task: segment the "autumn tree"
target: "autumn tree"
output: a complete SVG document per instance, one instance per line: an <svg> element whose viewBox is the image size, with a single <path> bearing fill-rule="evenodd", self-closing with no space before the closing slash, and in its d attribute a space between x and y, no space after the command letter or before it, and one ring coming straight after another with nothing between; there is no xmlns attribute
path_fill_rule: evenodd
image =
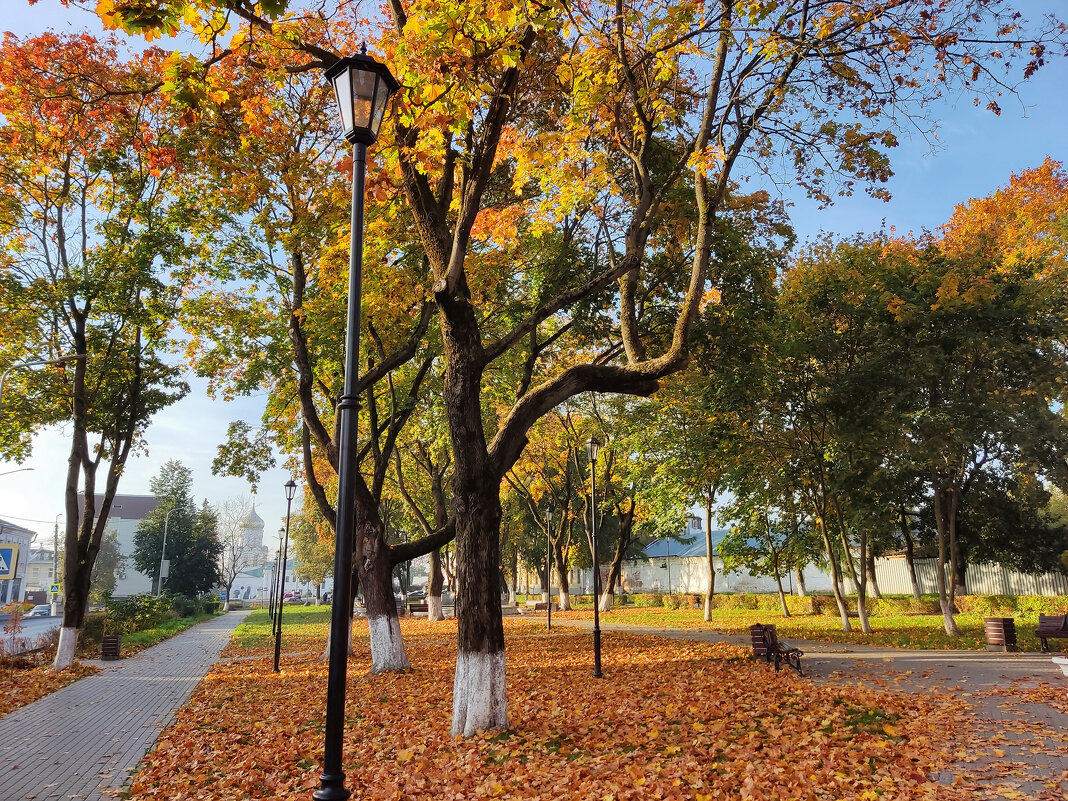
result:
<svg viewBox="0 0 1068 801"><path fill-rule="evenodd" d="M6 455L24 456L32 433L52 424L69 423L70 453L64 489L65 521L65 603L55 670L70 666L89 597L93 567L108 527L108 516L127 460L154 414L182 397L187 390L178 370L164 359L176 293L163 278L164 266L177 260L185 246L175 220L197 217L168 194L174 167L173 128L154 94L164 56L153 49L133 57L121 57L116 42L50 34L22 41L7 33L0 49L0 188L5 212L0 216L0 321L0 362L8 364L28 358L49 359L68 354L77 360L43 374L19 371L8 386L0 442Z"/></svg>
<svg viewBox="0 0 1068 801"><path fill-rule="evenodd" d="M710 282L715 220L736 178L763 173L770 162L784 161L810 193L825 200L859 180L883 196L896 123L949 86L977 95L1004 84L991 72L1021 54L1032 72L1044 59L1046 42L1061 31L1054 20L1034 35L1024 35L1019 18L995 0L958 0L934 6L909 2L809 2L716 5L641 3L591 7L578 15L558 6L502 4L470 9L420 1L389 4L390 27L381 31L380 48L404 87L378 150L390 159L430 274L444 363L444 392L453 456L459 627L452 732L464 735L507 726L504 645L498 593L500 482L522 452L530 426L566 399L587 391L648 395L686 362L688 333ZM306 66L329 66L335 55L318 43L302 42L286 15L299 9L283 0L266 6L246 0L178 0L162 8L148 0L126 0L101 6L105 20L136 30L171 31L188 24L207 37L224 29L226 15L250 20L260 35L279 36L307 54ZM483 378L502 359L528 359L534 367L509 404L489 410L483 406ZM549 342L560 317L584 315L598 323L600 343L591 343L586 330ZM659 275L655 253L675 244L688 252L686 274ZM671 202L684 194L699 209L695 225L674 226ZM527 218L540 247L511 233Z"/></svg>
<svg viewBox="0 0 1068 801"><path fill-rule="evenodd" d="M182 317L192 336L189 352L200 373L211 378L212 388L225 394L269 391L269 401L262 427L235 426L218 467L228 473L245 474L264 452L263 434L301 466L308 490L322 520L334 526L339 419L335 412L344 381L342 352L345 287L344 276L348 190L337 163L349 159L344 141L333 133L333 95L317 73L288 71L285 52L267 42L246 51L256 68L230 60L212 72L191 112L195 119L187 133L196 143L188 190L214 205L222 224L202 237L203 257L190 260L184 275L191 287ZM368 360L356 392L365 398L360 460L363 470L357 478L357 526L363 533L355 542L354 577L361 588L371 628L372 671L402 670L408 667L390 580L395 567L450 539L434 528L435 542L387 543L382 503L397 438L415 406L433 356L421 339L430 321L430 306L418 293L422 262L417 251L392 261L392 269L370 273L365 284L364 315ZM368 222L372 247L389 250L401 232L372 209Z"/></svg>

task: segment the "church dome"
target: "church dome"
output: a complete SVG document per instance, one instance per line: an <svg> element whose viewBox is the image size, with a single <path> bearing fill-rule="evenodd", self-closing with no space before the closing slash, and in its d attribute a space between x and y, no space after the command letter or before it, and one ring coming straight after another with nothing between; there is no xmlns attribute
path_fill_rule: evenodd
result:
<svg viewBox="0 0 1068 801"><path fill-rule="evenodd" d="M252 508L247 516L244 520L242 525L247 528L262 528L265 526L265 522L257 513L253 504Z"/></svg>

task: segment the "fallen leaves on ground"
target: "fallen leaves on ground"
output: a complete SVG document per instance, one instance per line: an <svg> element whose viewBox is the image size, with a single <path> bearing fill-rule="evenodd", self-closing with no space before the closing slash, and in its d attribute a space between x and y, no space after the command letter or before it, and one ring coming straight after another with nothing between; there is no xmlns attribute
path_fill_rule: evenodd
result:
<svg viewBox="0 0 1068 801"><path fill-rule="evenodd" d="M932 778L953 764L963 735L959 702L946 694L898 693L860 684L816 683L750 660L745 648L605 632L603 651L604 679L593 680L590 635L565 629L546 633L540 620L506 619L510 728L465 740L449 736L455 656L455 622L403 621L403 631L413 670L404 674L368 675L367 623L356 623L356 650L349 664L345 759L347 783L355 798L456 800L473 798L626 800L631 799L935 799L953 801L971 798L967 786L947 786ZM230 659L215 666L168 728L134 780L130 795L139 799L306 798L320 783L327 666L319 659L326 637L326 617L307 615L286 622L281 673L272 673L271 644L264 615L254 615L240 628L225 654Z"/></svg>
<svg viewBox="0 0 1068 801"><path fill-rule="evenodd" d="M98 668L78 663L71 667L55 673L46 666L38 666L27 668L13 667L0 665L0 716L5 715L64 687L83 677L97 672Z"/></svg>

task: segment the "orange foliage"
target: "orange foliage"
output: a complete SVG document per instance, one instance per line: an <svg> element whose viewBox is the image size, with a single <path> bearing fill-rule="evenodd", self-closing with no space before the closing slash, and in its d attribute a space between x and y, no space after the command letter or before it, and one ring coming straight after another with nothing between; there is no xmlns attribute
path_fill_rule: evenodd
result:
<svg viewBox="0 0 1068 801"><path fill-rule="evenodd" d="M25 669L0 665L0 716L5 715L64 687L83 677L96 673L98 668L78 663L71 667L55 673L44 666Z"/></svg>
<svg viewBox="0 0 1068 801"><path fill-rule="evenodd" d="M355 798L456 800L482 797L596 799L856 799L970 799L968 787L947 787L928 778L952 762L961 708L947 697L930 694L899 694L856 684L818 683L750 661L745 650L729 646L609 633L604 638L604 681L591 681L590 635L563 630L546 633L540 620L506 619L511 729L463 740L448 737L455 652L455 622L403 621L405 641L415 667L410 673L372 676L361 672L369 660L366 623L356 623L356 654L350 662L345 753L347 784ZM132 784L131 797L181 799L230 797L277 799L306 797L319 783L326 664L318 659L327 624L286 625L283 672L273 675L263 617L255 647L229 647L230 660L216 666L165 732Z"/></svg>
<svg viewBox="0 0 1068 801"><path fill-rule="evenodd" d="M957 206L950 220L943 228L942 249L949 255L983 254L994 255L1007 267L1026 261L1046 261L1045 269L1063 268L1068 257L1068 176L1062 163L1047 157L1041 166L1012 176L1008 186L999 189L989 197L970 200Z"/></svg>

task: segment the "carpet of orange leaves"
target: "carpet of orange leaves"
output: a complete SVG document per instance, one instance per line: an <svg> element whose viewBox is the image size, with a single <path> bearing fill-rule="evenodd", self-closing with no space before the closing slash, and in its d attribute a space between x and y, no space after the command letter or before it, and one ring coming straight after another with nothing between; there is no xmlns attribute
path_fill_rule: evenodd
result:
<svg viewBox="0 0 1068 801"><path fill-rule="evenodd" d="M405 674L369 675L366 624L357 623L356 652L350 663L344 770L354 798L455 800L488 797L535 799L805 799L969 799L970 790L931 779L954 761L961 727L960 704L948 695L894 692L861 684L818 683L750 661L745 650L726 645L672 640L611 632L604 635L604 679L591 679L590 634L562 629L546 634L542 621L506 619L510 729L465 740L449 737L456 623L402 622L413 670ZM134 780L129 796L140 799L304 799L318 786L321 763L326 666L319 658L325 643L326 622L287 622L281 674L271 672L271 645L263 615L255 614L168 728Z"/></svg>
<svg viewBox="0 0 1068 801"><path fill-rule="evenodd" d="M72 667L59 672L52 672L45 666L26 668L0 666L0 717L62 688L83 677L97 672L98 668L76 663Z"/></svg>

